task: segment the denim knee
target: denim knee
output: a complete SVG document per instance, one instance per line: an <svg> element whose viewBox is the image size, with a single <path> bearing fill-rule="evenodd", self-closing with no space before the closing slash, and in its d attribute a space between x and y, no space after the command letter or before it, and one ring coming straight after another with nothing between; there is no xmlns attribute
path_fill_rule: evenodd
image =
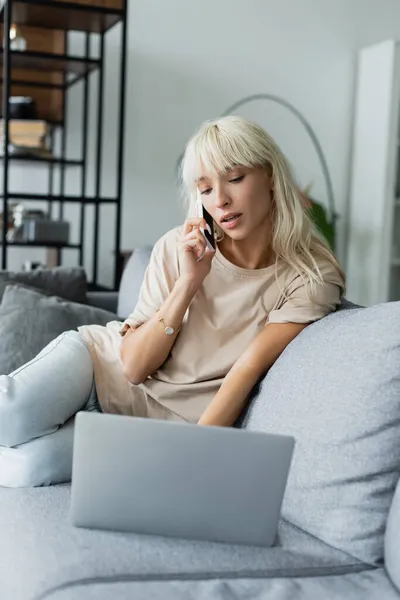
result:
<svg viewBox="0 0 400 600"><path fill-rule="evenodd" d="M82 409L90 396L93 385L93 367L89 351L78 332L70 331L62 334L45 347L35 358L9 375L0 376L0 445L11 447L23 444L33 439L53 433L77 412Z"/></svg>

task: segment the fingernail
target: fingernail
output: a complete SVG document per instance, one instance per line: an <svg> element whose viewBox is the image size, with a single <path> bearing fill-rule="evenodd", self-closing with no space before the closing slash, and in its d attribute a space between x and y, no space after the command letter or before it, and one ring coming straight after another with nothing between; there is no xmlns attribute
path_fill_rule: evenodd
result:
<svg viewBox="0 0 400 600"><path fill-rule="evenodd" d="M206 226L207 224L207 229L210 235L212 235L212 231L210 226L207 222Z"/></svg>

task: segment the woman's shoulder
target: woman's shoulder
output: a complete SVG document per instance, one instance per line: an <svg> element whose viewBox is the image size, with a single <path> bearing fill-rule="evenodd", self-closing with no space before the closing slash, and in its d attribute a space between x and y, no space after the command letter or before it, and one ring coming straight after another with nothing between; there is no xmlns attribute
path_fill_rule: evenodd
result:
<svg viewBox="0 0 400 600"><path fill-rule="evenodd" d="M157 254L166 255L170 256L171 258L177 254L177 243L183 232L183 225L179 225L171 229L162 235L155 243L153 247L153 253Z"/></svg>
<svg viewBox="0 0 400 600"><path fill-rule="evenodd" d="M334 260L330 260L325 256L314 255L315 264L312 270L321 282L316 287L323 287L328 284L340 287L343 294L345 287L345 282L343 274L340 267ZM278 278L285 288L292 291L298 287L308 286L311 281L311 276L304 271L301 275L295 267L281 260ZM315 284L310 286L315 288Z"/></svg>
<svg viewBox="0 0 400 600"><path fill-rule="evenodd" d="M183 230L183 226L181 225L170 230L163 234L155 243L152 249L150 261L150 264L154 272L162 273L172 281L176 280L179 276L178 242Z"/></svg>
<svg viewBox="0 0 400 600"><path fill-rule="evenodd" d="M338 262L333 258L331 260L325 257L316 257L316 262L324 284L333 284L338 286L342 288L342 291L344 291L345 285L345 278L344 273L341 268Z"/></svg>

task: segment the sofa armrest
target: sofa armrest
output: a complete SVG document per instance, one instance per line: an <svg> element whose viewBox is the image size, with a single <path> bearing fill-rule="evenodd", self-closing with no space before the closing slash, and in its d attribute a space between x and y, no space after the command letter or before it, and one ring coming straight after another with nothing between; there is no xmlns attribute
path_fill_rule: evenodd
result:
<svg viewBox="0 0 400 600"><path fill-rule="evenodd" d="M107 310L116 314L117 313L118 297L118 292L114 291L107 292L99 291L87 291L87 301L89 305L93 306Z"/></svg>
<svg viewBox="0 0 400 600"><path fill-rule="evenodd" d="M388 517L385 535L385 567L394 585L400 593L400 560L399 547L400 525L400 480L398 480L397 487L392 502Z"/></svg>

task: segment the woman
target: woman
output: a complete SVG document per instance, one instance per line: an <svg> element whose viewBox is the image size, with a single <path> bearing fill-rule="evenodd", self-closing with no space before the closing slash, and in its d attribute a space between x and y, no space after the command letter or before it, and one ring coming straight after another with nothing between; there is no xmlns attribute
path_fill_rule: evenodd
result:
<svg viewBox="0 0 400 600"><path fill-rule="evenodd" d="M336 309L344 289L344 276L336 260L326 245L316 234L303 208L288 162L274 142L261 127L240 117L231 116L204 124L189 142L184 156L182 174L190 215L184 225L168 232L155 244L136 308L124 323L112 322L106 327L88 326L63 334L48 346L32 361L8 376L2 376L0 396L0 440L3 468L22 453L31 458L22 484L40 484L61 479L55 464L51 476L44 476L42 466L61 450L71 446L72 418L81 408L145 417L193 422L201 425L232 426L242 411L251 390L292 340L310 323ZM207 249L202 229L206 221L194 216L194 205L198 195L213 218L217 243L215 253ZM15 476L3 483L0 476L0 485L15 485ZM28 469L36 474L29 479Z"/></svg>

